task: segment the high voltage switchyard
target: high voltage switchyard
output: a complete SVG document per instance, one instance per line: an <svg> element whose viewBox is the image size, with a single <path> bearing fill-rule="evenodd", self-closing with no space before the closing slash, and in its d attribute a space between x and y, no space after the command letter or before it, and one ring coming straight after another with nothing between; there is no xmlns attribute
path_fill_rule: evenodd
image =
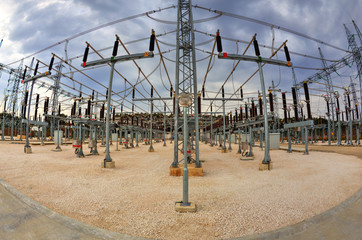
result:
<svg viewBox="0 0 362 240"><path fill-rule="evenodd" d="M216 197L212 202L197 181L207 181L215 175L210 184L214 194L223 181L216 173L226 167L221 163L230 159L238 159L230 166L230 173L244 167L262 179L289 167L288 159L297 156L300 166L309 154L313 159L323 158L325 162L329 157L310 154L310 150L342 152L356 152L359 157L362 122L362 35L356 22L343 24L348 49L321 40L285 27L248 17L192 4L190 0L178 0L178 4L119 19L79 33L9 64L0 63L0 75L7 76L7 83L2 85L1 146L17 146L13 157L28 159L48 158L61 159L57 163L73 161L65 171L79 167L81 163L96 167L87 170L87 175L97 173L97 178L108 179L111 173L127 176L114 170L128 171L135 162L143 160L130 178L148 172L161 167L155 158L168 166L156 174L163 176L162 180L151 178L147 180L151 185L158 181L157 189L163 189L162 181L170 181L177 198L167 199L174 213L202 214L210 208L221 208ZM175 27L171 31L144 29L144 38L129 40L126 33L116 33L113 41L108 43L109 47L98 49L94 33L110 26L136 20L147 19L156 23ZM236 36L224 36L222 28L208 32L194 25L214 21L220 18L230 18L235 22L258 24L271 30L272 38L271 46L252 32L247 39ZM287 39L275 39L275 31L291 34L293 39L300 38L318 45L313 55L293 49ZM135 229L124 233L147 237L173 238L159 233L145 233ZM329 59L324 56L324 48L343 53L343 58ZM174 10L176 14L174 19L160 19L157 14ZM230 231L230 235L213 234L212 239L240 236L245 233ZM307 163L309 170L321 169L322 174L340 174ZM237 73L243 64L252 69L252 74ZM314 66L298 64L308 60L319 61L318 65ZM308 77L298 77L299 69L311 72ZM204 18L193 17L193 10L202 11ZM69 44L78 48L77 53L69 50ZM157 190L144 189L152 197ZM108 193L104 206L113 198ZM92 36L83 43L78 38ZM253 232L271 230L267 226ZM61 54L53 50L60 47L64 49ZM337 161L320 163L333 166ZM113 181L108 181L103 184L107 189ZM288 225L297 220L293 219L282 223ZM125 68L133 73L129 76L124 73ZM90 219L91 224L106 227ZM295 64L293 58L305 59ZM49 57L42 59L36 58L41 54ZM133 44L137 45L134 51L129 50ZM130 183L142 181L136 177ZM346 194L350 195L360 183ZM38 170L47 164L33 167ZM137 184L130 191L137 191ZM215 156L220 162L212 162ZM217 82L211 80L222 76ZM186 237L196 239L194 234ZM248 177L247 172L240 179ZM324 212L329 208L321 207Z"/></svg>

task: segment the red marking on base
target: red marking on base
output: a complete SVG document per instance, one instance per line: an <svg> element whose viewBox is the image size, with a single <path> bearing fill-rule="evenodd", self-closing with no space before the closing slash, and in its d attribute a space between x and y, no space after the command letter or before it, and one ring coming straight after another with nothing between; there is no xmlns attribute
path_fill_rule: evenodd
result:
<svg viewBox="0 0 362 240"><path fill-rule="evenodd" d="M225 52L223 52L223 57L227 57L227 53Z"/></svg>

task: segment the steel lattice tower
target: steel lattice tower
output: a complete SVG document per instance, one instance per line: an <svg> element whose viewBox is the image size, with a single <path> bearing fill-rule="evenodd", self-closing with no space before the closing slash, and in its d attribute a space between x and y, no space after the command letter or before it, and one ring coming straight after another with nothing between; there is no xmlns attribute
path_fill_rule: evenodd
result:
<svg viewBox="0 0 362 240"><path fill-rule="evenodd" d="M57 113L58 108L58 104L60 85L61 74L61 70L63 66L60 62L55 68L57 72L57 74L51 78L55 79L54 80L54 84L51 98L52 106L52 110L51 108L52 115L54 115L56 111Z"/></svg>
<svg viewBox="0 0 362 240"><path fill-rule="evenodd" d="M199 128L198 103L197 99L198 97L197 86L196 67L195 42L193 20L191 0L178 0L177 15L176 49L176 64L175 87L175 126L174 156L173 167L177 167L178 161L178 154L179 146L183 146L183 141L179 141L178 133L180 120L179 117L178 102L179 102L178 98L179 94L187 93L193 95L193 100L191 105L188 109L188 125L189 133L183 133L185 134L189 134L190 145L193 146L196 153L196 166L200 168L199 155Z"/></svg>
<svg viewBox="0 0 362 240"><path fill-rule="evenodd" d="M362 110L362 64L361 51L356 42L355 36L358 36L359 40L360 38L360 43L362 46L362 35L359 29L355 23L356 22L352 21L357 33L356 35L352 34L351 33L345 24L344 25L348 41L349 46L352 51L354 60L356 63L358 74L359 83L360 91L360 110Z"/></svg>
<svg viewBox="0 0 362 240"><path fill-rule="evenodd" d="M332 134L333 132L332 139L336 138L335 137L335 102L334 97L332 97L334 92L334 88L332 82L332 80L329 73L325 75L326 86L326 90L328 94L329 99L330 107L332 118ZM320 48L318 48L322 61L323 68L325 69L328 67L326 61L322 52Z"/></svg>
<svg viewBox="0 0 362 240"><path fill-rule="evenodd" d="M7 92L9 96L9 101L8 99L9 104L7 106L7 112L15 114L15 113L17 110L18 93L19 89L19 85L21 80L23 69L23 61L22 59L19 65L19 66L14 72L10 73L10 76L8 82L7 88Z"/></svg>

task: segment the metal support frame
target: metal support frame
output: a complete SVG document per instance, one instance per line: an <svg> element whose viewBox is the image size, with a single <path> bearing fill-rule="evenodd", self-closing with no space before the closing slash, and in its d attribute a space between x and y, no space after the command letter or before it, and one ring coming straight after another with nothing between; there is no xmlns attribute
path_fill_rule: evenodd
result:
<svg viewBox="0 0 362 240"><path fill-rule="evenodd" d="M192 105L188 108L188 112L194 116L194 118L189 118L187 122L189 130L195 129L194 133L195 137L190 136L187 140L195 143L190 145L195 146L195 159L196 167L201 167L201 164L199 160L199 117L198 108L199 108L197 99L198 97L197 87L196 66L195 43L192 9L191 0L178 0L177 17L176 44L176 59L175 92L175 102L174 125L175 123L174 132L174 159L171 167L178 167L178 146L183 144L179 142L178 136L179 128L179 114L178 110L179 98L178 100L179 95L184 93L193 95Z"/></svg>
<svg viewBox="0 0 362 240"><path fill-rule="evenodd" d="M115 63L119 61L128 61L137 59L150 58L154 57L154 56L153 52L147 52L143 53L133 54L128 55L118 56L113 56L110 58L102 59L85 63L81 64L83 68L104 64L109 63L112 65L111 66L108 89L107 102L106 126L106 155L104 161L104 167L106 164L106 162L112 162L112 161L109 150L110 141L110 120L111 102L113 79L113 78Z"/></svg>

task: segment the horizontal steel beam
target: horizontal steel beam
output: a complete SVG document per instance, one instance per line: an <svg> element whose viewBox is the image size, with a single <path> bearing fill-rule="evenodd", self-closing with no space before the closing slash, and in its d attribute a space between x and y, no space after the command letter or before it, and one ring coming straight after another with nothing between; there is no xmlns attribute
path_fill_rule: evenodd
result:
<svg viewBox="0 0 362 240"><path fill-rule="evenodd" d="M38 121L29 120L29 123L31 125L44 126L48 126L48 122L44 122ZM28 121L27 119L22 119L22 123L27 123Z"/></svg>
<svg viewBox="0 0 362 240"><path fill-rule="evenodd" d="M30 81L34 81L35 80L46 76L50 76L51 74L51 72L46 72L42 73L42 74L31 77L28 78L23 81L23 83L26 83Z"/></svg>
<svg viewBox="0 0 362 240"><path fill-rule="evenodd" d="M132 101L150 101L165 100L173 100L173 98L144 98L142 99L132 99Z"/></svg>
<svg viewBox="0 0 362 240"><path fill-rule="evenodd" d="M308 120L306 121L298 122L286 124L284 124L284 129L299 127L306 127L313 126L313 120Z"/></svg>
<svg viewBox="0 0 362 240"><path fill-rule="evenodd" d="M221 100L228 101L243 101L243 99L238 99L224 98L202 98L202 100L210 100L211 101L218 100L223 101Z"/></svg>
<svg viewBox="0 0 362 240"><path fill-rule="evenodd" d="M230 54L223 52L225 53L219 53L218 56L219 59L223 59L238 60L256 62L261 62L274 65L287 66L291 66L291 64L285 61L278 60L274 59L265 58L253 56L244 55L234 54Z"/></svg>
<svg viewBox="0 0 362 240"><path fill-rule="evenodd" d="M109 58L92 61L85 63L81 64L81 66L85 68L88 67L105 64L110 63L115 63L119 61L126 61L139 59L148 58L153 58L154 56L153 52L143 52L145 53L141 53L126 55L118 56Z"/></svg>

